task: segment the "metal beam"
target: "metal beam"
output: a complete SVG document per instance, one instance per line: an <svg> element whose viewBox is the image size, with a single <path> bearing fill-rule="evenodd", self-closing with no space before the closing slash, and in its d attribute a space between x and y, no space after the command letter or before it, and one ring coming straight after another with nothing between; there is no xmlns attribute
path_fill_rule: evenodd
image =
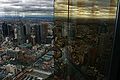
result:
<svg viewBox="0 0 120 80"><path fill-rule="evenodd" d="M118 3L117 15L116 18L116 22L115 31L114 38L113 51L111 62L110 70L109 73L108 80L120 80L120 75L119 77L120 73L120 0Z"/></svg>

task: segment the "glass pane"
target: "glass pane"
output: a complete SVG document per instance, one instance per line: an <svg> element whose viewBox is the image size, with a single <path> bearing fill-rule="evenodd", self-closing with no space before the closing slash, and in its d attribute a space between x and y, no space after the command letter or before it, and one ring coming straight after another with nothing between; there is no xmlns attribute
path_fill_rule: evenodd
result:
<svg viewBox="0 0 120 80"><path fill-rule="evenodd" d="M108 70L110 66L110 61L112 52L114 32L115 26L115 21L117 6L117 0L62 0L56 0L55 3L56 8L55 6L55 17L57 21L59 21L60 22L55 24L58 25L59 25L60 32L57 32L57 34L62 34L58 36L57 37L57 41L60 43L65 45L63 46L59 46L59 48L63 50L63 58L65 59L58 59L58 61L60 61L62 65L58 65L63 68L61 68L60 72L56 73L57 76L54 77L59 78L67 80L106 80L106 79L108 75ZM64 70L64 73L62 73L62 70ZM61 44L55 43L59 45Z"/></svg>

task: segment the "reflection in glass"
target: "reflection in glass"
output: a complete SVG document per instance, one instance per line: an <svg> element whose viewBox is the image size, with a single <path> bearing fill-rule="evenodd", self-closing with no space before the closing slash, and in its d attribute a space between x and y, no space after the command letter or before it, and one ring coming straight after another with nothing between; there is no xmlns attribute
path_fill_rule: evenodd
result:
<svg viewBox="0 0 120 80"><path fill-rule="evenodd" d="M56 74L55 78L59 78L67 80L101 80L105 79L106 80L108 75L108 71L110 63L110 59L112 51L113 35L114 34L115 20L117 5L117 0L63 0L56 0L55 3L55 20L56 28L59 32L58 31L56 35L57 39L56 41L58 41L62 44L63 42L65 45L66 46L61 46L58 48L66 50L64 52L63 50L64 58L65 58L63 61L65 68L65 73L62 74L64 75ZM66 34L66 35L63 34L67 33ZM58 60L61 61L61 60L62 59Z"/></svg>

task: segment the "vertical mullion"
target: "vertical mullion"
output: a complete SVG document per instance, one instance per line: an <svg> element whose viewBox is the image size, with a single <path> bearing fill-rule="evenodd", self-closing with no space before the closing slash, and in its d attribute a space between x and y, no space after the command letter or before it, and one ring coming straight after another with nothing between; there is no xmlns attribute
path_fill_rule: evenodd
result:
<svg viewBox="0 0 120 80"><path fill-rule="evenodd" d="M115 32L114 39L113 50L112 57L111 61L109 74L108 79L109 80L120 80L118 79L119 77L120 63L120 0L118 3L118 7L116 15L117 15L116 18Z"/></svg>

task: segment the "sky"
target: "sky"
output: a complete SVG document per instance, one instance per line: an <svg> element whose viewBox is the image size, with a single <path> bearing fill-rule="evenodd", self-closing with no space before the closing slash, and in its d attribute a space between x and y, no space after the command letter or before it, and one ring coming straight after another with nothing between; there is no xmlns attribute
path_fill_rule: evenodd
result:
<svg viewBox="0 0 120 80"><path fill-rule="evenodd" d="M54 14L54 0L0 0L0 16L23 16L21 17L28 16L53 16ZM111 0L70 0L73 4L72 5L74 4L75 5L70 7L72 7L72 10L77 11L78 11L78 10L82 12L80 9L81 7L86 6L84 7L88 7L90 6L94 4L92 3L96 3L100 8L100 6L105 7L103 6L107 7L105 6L109 7L110 3ZM68 7L67 2L68 0L55 0L55 12L60 13L65 13L63 14L67 15L67 5ZM77 13L76 11L75 13Z"/></svg>
<svg viewBox="0 0 120 80"><path fill-rule="evenodd" d="M105 17L109 18L110 16L113 17L115 16L116 8L117 8L116 5L117 0L69 0L70 3L69 8L70 17L78 17L76 18L80 17L84 17L88 18L88 17L90 18L94 16L92 15L97 16L94 18L98 17L96 18L100 18L102 17L107 18ZM64 17L68 17L68 0L55 0L55 16Z"/></svg>
<svg viewBox="0 0 120 80"><path fill-rule="evenodd" d="M20 16L24 17L27 16L53 16L54 10L53 3L54 5L54 0L0 0L0 16Z"/></svg>

